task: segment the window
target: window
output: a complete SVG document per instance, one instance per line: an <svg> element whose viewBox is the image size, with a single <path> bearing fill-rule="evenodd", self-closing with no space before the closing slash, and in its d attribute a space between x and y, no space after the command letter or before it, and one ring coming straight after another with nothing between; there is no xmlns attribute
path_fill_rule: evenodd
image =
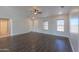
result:
<svg viewBox="0 0 79 59"><path fill-rule="evenodd" d="M43 26L44 30L48 30L48 21L45 21L43 24Z"/></svg>
<svg viewBox="0 0 79 59"><path fill-rule="evenodd" d="M64 31L64 20L57 20L57 31Z"/></svg>
<svg viewBox="0 0 79 59"><path fill-rule="evenodd" d="M70 33L78 33L78 26L79 22L78 17L74 17L70 19Z"/></svg>

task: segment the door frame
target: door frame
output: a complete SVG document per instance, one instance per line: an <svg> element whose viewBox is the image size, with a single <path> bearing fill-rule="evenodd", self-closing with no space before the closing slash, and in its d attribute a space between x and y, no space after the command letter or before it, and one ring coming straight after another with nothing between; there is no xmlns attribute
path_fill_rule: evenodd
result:
<svg viewBox="0 0 79 59"><path fill-rule="evenodd" d="M0 19L7 20L8 20L7 26L8 24L7 28L8 30L8 34L6 35L0 36L0 38L11 36L11 23L9 18L0 18Z"/></svg>

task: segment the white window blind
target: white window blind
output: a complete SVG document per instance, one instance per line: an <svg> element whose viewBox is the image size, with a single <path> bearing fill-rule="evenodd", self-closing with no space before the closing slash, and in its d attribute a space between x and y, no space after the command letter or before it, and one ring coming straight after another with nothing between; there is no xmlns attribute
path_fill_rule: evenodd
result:
<svg viewBox="0 0 79 59"><path fill-rule="evenodd" d="M45 21L43 24L43 28L44 30L48 30L48 21Z"/></svg>
<svg viewBox="0 0 79 59"><path fill-rule="evenodd" d="M64 20L57 20L57 31L64 31Z"/></svg>
<svg viewBox="0 0 79 59"><path fill-rule="evenodd" d="M76 33L74 34L78 33L78 29L79 23L79 18L77 17L72 17L70 20L70 33Z"/></svg>

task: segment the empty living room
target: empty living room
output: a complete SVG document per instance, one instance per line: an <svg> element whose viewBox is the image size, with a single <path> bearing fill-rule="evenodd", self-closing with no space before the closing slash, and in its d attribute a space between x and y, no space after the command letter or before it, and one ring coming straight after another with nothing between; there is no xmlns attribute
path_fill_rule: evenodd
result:
<svg viewBox="0 0 79 59"><path fill-rule="evenodd" d="M0 6L0 52L79 52L79 6Z"/></svg>

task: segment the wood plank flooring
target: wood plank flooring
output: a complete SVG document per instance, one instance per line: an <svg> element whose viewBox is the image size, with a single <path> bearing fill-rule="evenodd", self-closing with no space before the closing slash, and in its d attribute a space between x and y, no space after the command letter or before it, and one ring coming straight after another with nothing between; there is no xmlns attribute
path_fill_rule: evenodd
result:
<svg viewBox="0 0 79 59"><path fill-rule="evenodd" d="M0 38L0 51L3 52L72 52L72 50L70 44L69 39L65 37L63 37L52 35L45 34L33 32L28 32L30 33L15 36L3 38Z"/></svg>

